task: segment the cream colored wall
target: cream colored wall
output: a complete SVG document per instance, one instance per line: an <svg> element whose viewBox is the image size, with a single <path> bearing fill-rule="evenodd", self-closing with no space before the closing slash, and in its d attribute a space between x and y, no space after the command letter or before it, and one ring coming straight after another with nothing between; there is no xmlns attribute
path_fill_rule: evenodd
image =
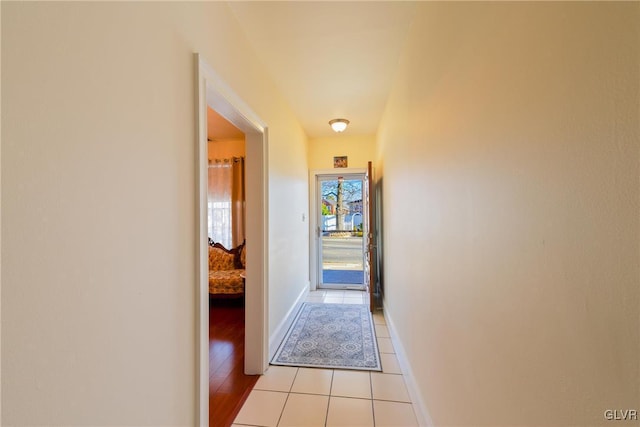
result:
<svg viewBox="0 0 640 427"><path fill-rule="evenodd" d="M366 168L368 161L374 160L375 152L375 135L361 135L353 136L345 134L337 134L333 137L317 138L309 139L308 157L309 169L314 170L329 169L333 168L333 160L334 156L348 156L348 167L353 168Z"/></svg>
<svg viewBox="0 0 640 427"><path fill-rule="evenodd" d="M379 159L384 165L384 220L386 309L411 364L422 403L436 426L522 425L534 426L604 425L604 410L638 408L639 396L639 207L639 103L640 3L508 3L420 3L379 133Z"/></svg>
<svg viewBox="0 0 640 427"><path fill-rule="evenodd" d="M164 3L42 3L2 2L2 425L148 425L185 426L194 424L196 395L195 192L196 125L194 52L198 52L269 127L270 191L270 328L279 322L305 285L308 275L308 226L300 218L308 209L306 138L293 115L265 74L224 2Z"/></svg>
<svg viewBox="0 0 640 427"><path fill-rule="evenodd" d="M240 157L245 156L245 142L243 138L242 140L217 140L208 142L208 160L217 159L222 159L234 157Z"/></svg>

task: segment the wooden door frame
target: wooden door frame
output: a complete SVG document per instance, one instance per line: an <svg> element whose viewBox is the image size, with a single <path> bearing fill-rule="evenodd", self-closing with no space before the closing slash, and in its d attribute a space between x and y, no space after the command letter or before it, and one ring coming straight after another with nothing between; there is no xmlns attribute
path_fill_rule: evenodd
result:
<svg viewBox="0 0 640 427"><path fill-rule="evenodd" d="M197 282L196 293L198 336L196 345L198 397L196 403L197 426L207 427L209 422L209 320L207 206L207 106L211 107L245 134L246 146L245 180L246 188L246 210L251 213L246 220L246 237L245 322L245 374L263 374L268 365L269 345L268 334L268 129L264 122L250 109L200 56L194 53L196 74L197 128L197 175L196 179L197 247Z"/></svg>

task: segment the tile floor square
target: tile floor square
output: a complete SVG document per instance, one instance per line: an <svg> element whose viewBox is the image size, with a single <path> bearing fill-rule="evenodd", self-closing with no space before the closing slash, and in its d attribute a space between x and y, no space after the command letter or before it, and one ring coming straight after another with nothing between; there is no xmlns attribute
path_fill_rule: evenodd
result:
<svg viewBox="0 0 640 427"><path fill-rule="evenodd" d="M384 317L383 314L379 313L374 313L373 316L374 324L386 325L386 322Z"/></svg>
<svg viewBox="0 0 640 427"><path fill-rule="evenodd" d="M334 396L371 399L371 384L369 372L348 370L334 370L333 381L331 389L331 395Z"/></svg>
<svg viewBox="0 0 640 427"><path fill-rule="evenodd" d="M256 425L270 427L276 427L278 423L288 395L287 393L268 391L254 390L249 395L245 403L234 421L235 424L239 424Z"/></svg>
<svg viewBox="0 0 640 427"><path fill-rule="evenodd" d="M384 325L374 324L375 325L376 335L378 337L385 337L390 338L389 330L388 330L387 326Z"/></svg>
<svg viewBox="0 0 640 427"><path fill-rule="evenodd" d="M329 395L331 388L333 374L333 370L328 369L308 368L299 368L291 390L292 393L303 393Z"/></svg>
<svg viewBox="0 0 640 427"><path fill-rule="evenodd" d="M418 426L418 425L412 404L406 403L373 400L375 423L376 427L396 427L400 426L405 427L409 427Z"/></svg>
<svg viewBox="0 0 640 427"><path fill-rule="evenodd" d="M386 337L379 337L377 338L378 348L380 353L395 353L395 351L392 344L391 339Z"/></svg>
<svg viewBox="0 0 640 427"><path fill-rule="evenodd" d="M283 411L278 427L289 427L324 426L326 419L329 400L329 396L290 393Z"/></svg>
<svg viewBox="0 0 640 427"><path fill-rule="evenodd" d="M265 373L258 380L254 388L256 390L280 391L285 392L289 392L293 383L295 377L298 370L299 369L295 367L275 366L271 365Z"/></svg>
<svg viewBox="0 0 640 427"><path fill-rule="evenodd" d="M410 400L406 386L402 375L378 373L371 373L373 399L378 400L384 400L400 402L410 402Z"/></svg>
<svg viewBox="0 0 640 427"><path fill-rule="evenodd" d="M339 426L348 427L356 427L374 426L372 406L372 400L337 397L331 396L329 402L329 406L326 427L335 427Z"/></svg>
<svg viewBox="0 0 640 427"><path fill-rule="evenodd" d="M387 353L381 353L380 356L383 372L389 374L402 374L399 363L395 354Z"/></svg>

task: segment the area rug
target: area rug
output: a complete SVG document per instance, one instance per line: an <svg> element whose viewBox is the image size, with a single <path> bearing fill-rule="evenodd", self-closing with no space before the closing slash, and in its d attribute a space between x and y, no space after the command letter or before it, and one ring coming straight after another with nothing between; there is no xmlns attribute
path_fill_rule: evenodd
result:
<svg viewBox="0 0 640 427"><path fill-rule="evenodd" d="M304 303L270 364L276 365L381 371L381 367L372 318L367 305L351 304L338 304Z"/></svg>

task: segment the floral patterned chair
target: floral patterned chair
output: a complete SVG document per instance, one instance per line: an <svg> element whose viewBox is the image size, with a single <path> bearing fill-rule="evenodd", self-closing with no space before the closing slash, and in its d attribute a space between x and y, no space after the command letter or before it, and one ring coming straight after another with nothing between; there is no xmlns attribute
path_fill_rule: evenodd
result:
<svg viewBox="0 0 640 427"><path fill-rule="evenodd" d="M244 288L245 244L244 242L233 250L229 250L219 243L215 243L209 246L209 294L215 296L244 296Z"/></svg>

